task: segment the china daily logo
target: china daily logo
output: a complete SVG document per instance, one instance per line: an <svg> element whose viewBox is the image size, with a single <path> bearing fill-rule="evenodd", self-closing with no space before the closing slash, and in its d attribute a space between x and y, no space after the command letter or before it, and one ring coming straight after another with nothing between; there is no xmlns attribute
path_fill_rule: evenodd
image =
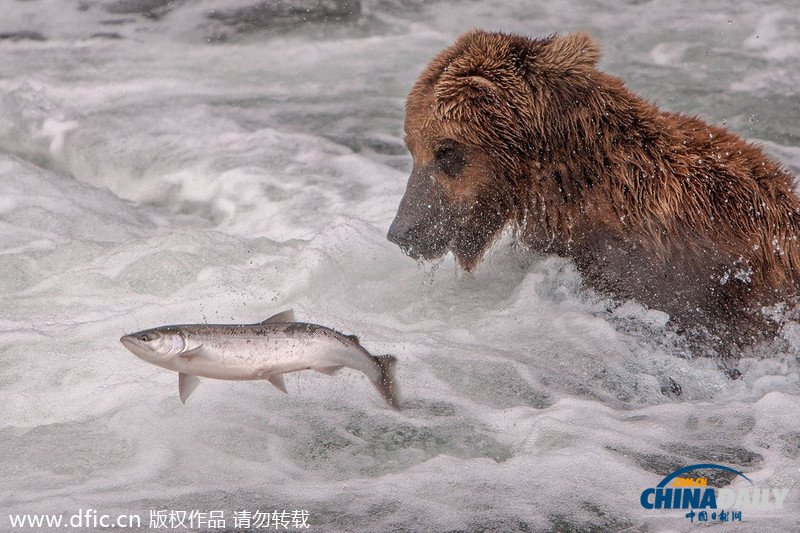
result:
<svg viewBox="0 0 800 533"><path fill-rule="evenodd" d="M782 509L789 490L785 488L756 488L752 481L743 474L731 468L714 464L696 464L678 470L667 476L654 488L647 488L641 493L640 502L643 508L649 510L689 510L684 516L692 522L725 521L741 521L743 512L752 511L762 512ZM680 477L684 474L701 469L715 469L730 472L745 479L750 485L738 489L709 487L707 478Z"/></svg>

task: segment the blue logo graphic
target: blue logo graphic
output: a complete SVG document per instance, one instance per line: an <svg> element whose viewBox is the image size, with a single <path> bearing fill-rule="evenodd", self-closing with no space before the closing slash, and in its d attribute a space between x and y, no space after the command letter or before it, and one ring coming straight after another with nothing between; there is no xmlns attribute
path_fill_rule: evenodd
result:
<svg viewBox="0 0 800 533"><path fill-rule="evenodd" d="M640 496L640 502L643 508L649 510L674 510L679 509L690 510L685 516L693 523L696 517L699 522L718 521L742 521L742 509L752 509L761 511L781 509L789 489L768 488L760 489L755 487L753 481L741 472L726 466L714 464L696 464L679 469L663 478L656 487L645 489ZM708 479L703 477L694 478L681 476L686 473L702 469L711 469L727 471L745 479L749 485L737 490L729 488L714 488L708 486Z"/></svg>

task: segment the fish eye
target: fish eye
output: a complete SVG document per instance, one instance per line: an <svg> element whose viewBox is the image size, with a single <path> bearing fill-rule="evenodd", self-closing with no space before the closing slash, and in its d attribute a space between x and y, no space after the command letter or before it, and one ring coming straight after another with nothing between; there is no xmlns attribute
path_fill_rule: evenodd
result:
<svg viewBox="0 0 800 533"><path fill-rule="evenodd" d="M156 338L155 334L144 332L146 333L141 333L138 335L138 339L143 342L149 342L155 339Z"/></svg>

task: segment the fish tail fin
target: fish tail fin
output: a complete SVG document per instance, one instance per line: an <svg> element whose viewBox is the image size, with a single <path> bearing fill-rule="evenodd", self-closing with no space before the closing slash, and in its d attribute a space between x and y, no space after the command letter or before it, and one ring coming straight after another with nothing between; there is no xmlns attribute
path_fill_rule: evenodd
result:
<svg viewBox="0 0 800 533"><path fill-rule="evenodd" d="M395 409L400 411L400 405L398 395L398 388L395 376L395 369L397 361L396 356L388 355L374 356L373 357L380 371L378 380L373 383L387 403Z"/></svg>

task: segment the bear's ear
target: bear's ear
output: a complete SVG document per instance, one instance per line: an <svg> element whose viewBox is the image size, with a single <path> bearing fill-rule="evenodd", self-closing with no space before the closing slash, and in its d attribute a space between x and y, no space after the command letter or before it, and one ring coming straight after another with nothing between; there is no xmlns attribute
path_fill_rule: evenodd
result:
<svg viewBox="0 0 800 533"><path fill-rule="evenodd" d="M554 35L545 40L534 60L537 67L542 71L564 74L581 73L588 73L594 68L601 55L599 46L587 32L578 32L562 36Z"/></svg>
<svg viewBox="0 0 800 533"><path fill-rule="evenodd" d="M496 84L483 75L475 74L463 76L443 76L435 87L435 92L439 109L444 116L455 119L469 119L470 110L474 111L483 108L486 104L493 105L497 96L498 90Z"/></svg>
<svg viewBox="0 0 800 533"><path fill-rule="evenodd" d="M477 100L494 94L498 91L496 85L486 77L480 74L473 74L464 76L443 76L436 86L436 90L437 96L446 99L465 100Z"/></svg>

